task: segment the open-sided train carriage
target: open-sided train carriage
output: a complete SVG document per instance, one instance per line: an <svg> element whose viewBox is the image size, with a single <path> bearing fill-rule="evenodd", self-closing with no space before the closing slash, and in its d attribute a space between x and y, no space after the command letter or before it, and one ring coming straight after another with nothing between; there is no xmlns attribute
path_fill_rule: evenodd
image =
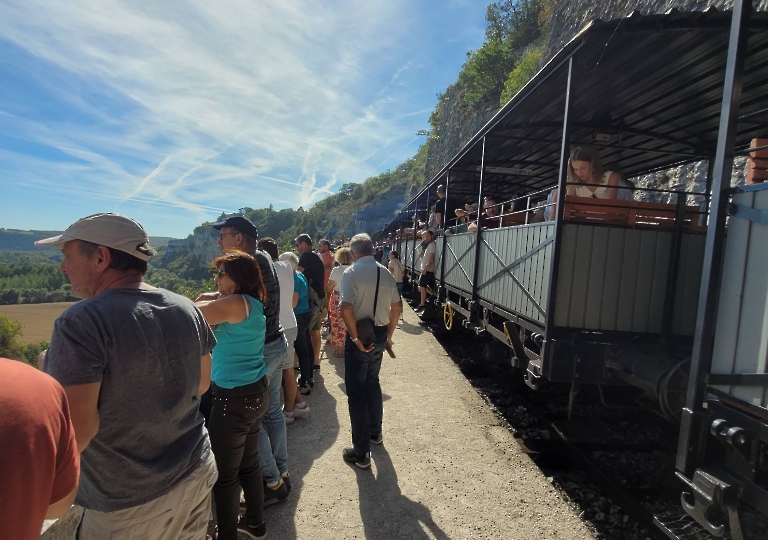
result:
<svg viewBox="0 0 768 540"><path fill-rule="evenodd" d="M573 398L582 384L631 385L654 399L660 412L672 420L682 418L680 472L697 494L696 504L686 498L687 510L713 533L738 537L738 520L714 525L711 508L723 504L723 492L768 514L768 395L766 285L766 210L763 185L729 193L734 154L747 155L751 140L768 135L768 16L752 12L748 31L732 22L731 12L710 11L645 16L637 14L617 21L594 21L563 48L446 166L392 223L434 204L434 185L447 186L446 209L482 200L489 195L503 205L497 228L441 235L437 240L437 296L447 328L458 325L491 335L509 350L508 360L534 389L540 380L571 383ZM708 163L705 181L668 189L638 188L629 200L600 200L566 196L568 150L577 145L597 146L605 166L631 179L681 164ZM701 488L707 465L724 451L743 473L731 491ZM731 414L750 415L752 433L748 443L734 443L728 421L711 430L705 400ZM419 239L400 235L396 243L409 272L415 277ZM723 296L718 298L720 267L718 245L724 243L726 223L724 197L733 197L724 269ZM557 186L557 206L552 221L539 222L532 211ZM738 36L743 35L740 65L736 52ZM710 506L703 504L701 492L710 494Z"/></svg>

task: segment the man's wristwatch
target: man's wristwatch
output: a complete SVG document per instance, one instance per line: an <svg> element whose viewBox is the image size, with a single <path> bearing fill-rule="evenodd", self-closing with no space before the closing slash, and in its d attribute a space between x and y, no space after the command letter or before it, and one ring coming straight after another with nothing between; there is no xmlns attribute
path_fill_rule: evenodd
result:
<svg viewBox="0 0 768 540"><path fill-rule="evenodd" d="M351 339L352 342L355 343L359 341L360 341L359 337L356 337Z"/></svg>

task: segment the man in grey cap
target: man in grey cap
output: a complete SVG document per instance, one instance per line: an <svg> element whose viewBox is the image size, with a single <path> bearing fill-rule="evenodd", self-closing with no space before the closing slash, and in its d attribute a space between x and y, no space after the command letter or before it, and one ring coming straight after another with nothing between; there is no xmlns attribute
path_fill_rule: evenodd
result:
<svg viewBox="0 0 768 540"><path fill-rule="evenodd" d="M118 214L103 213L85 217L69 227L62 235L35 242L40 246L59 246L65 256L59 269L68 276L75 294L83 299L61 315L55 323L51 345L41 362L41 368L60 382L68 397L78 449L81 453L81 478L76 503L85 507L77 538L150 539L163 538L204 539L211 510L211 489L218 476L207 433L198 410L199 396L210 386L211 353L216 341L203 316L189 299L142 283L149 259L154 253L144 229L136 221Z"/></svg>

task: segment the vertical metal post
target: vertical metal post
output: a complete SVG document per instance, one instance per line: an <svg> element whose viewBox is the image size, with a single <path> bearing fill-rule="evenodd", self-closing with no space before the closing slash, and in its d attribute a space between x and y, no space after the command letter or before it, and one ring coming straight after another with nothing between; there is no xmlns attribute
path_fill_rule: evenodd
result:
<svg viewBox="0 0 768 540"><path fill-rule="evenodd" d="M706 378L709 374L712 362L717 303L718 299L724 246L726 213L733 167L734 149L742 87L742 79L748 42L748 29L752 0L734 0L717 145L712 176L712 194L701 281L686 404L683 410L676 464L676 468L688 476L696 465L696 459L706 449L694 441L702 431L703 411L702 405Z"/></svg>
<svg viewBox="0 0 768 540"><path fill-rule="evenodd" d="M711 194L714 171L714 156L708 159L707 170L706 185L702 212L699 217L699 225L703 226L707 226L710 208L710 204L712 199L712 192Z"/></svg>
<svg viewBox="0 0 768 540"><path fill-rule="evenodd" d="M667 341L671 334L675 294L678 276L680 255L684 226L686 207L686 194L678 192L677 195L674 231L670 248L667 277L662 318L662 340Z"/></svg>
<svg viewBox="0 0 768 540"><path fill-rule="evenodd" d="M554 325L555 302L561 247L560 239L562 234L564 207L566 192L566 185L570 147L572 96L573 70L574 58L570 57L568 64L568 69L565 100L561 147L560 164L558 183L557 209L555 217L555 231L552 254L550 265L550 278L546 316L545 337L545 343L551 339Z"/></svg>
<svg viewBox="0 0 768 540"><path fill-rule="evenodd" d="M427 225L427 229L429 229L430 204L430 192L428 187L427 190L427 194L426 192L427 198L426 205Z"/></svg>
<svg viewBox="0 0 768 540"><path fill-rule="evenodd" d="M442 217L442 225L443 229L442 234L442 249L440 274L439 301L444 301L447 296L447 290L445 286L444 276L445 272L445 264L447 245L447 237L445 233L448 225L448 216L450 191L450 169L446 173L445 195L444 202L444 211Z"/></svg>
<svg viewBox="0 0 768 540"><path fill-rule="evenodd" d="M482 239L482 235L481 218L483 202L484 190L485 151L486 143L485 135L482 140L482 149L479 187L477 217L477 227L475 244L474 263L472 286L472 300L473 304L477 301L478 291L477 283L479 274L480 252L480 247Z"/></svg>
<svg viewBox="0 0 768 540"><path fill-rule="evenodd" d="M529 195L526 200L526 204L525 223L527 225L529 221L530 204L531 200L531 199L530 195Z"/></svg>

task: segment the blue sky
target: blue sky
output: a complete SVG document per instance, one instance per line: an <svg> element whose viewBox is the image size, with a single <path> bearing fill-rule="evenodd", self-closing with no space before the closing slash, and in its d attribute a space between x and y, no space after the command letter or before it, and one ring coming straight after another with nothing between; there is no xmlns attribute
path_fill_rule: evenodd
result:
<svg viewBox="0 0 768 540"><path fill-rule="evenodd" d="M307 207L348 182L356 182L396 166L414 154L421 141L414 133L428 127L427 119L436 102L436 95L454 81L469 51L482 45L486 0L314 0L120 1L112 0L4 0L0 5L0 228L62 229L82 216L103 211L121 212L140 221L151 235L183 237L202 222L244 206Z"/></svg>

